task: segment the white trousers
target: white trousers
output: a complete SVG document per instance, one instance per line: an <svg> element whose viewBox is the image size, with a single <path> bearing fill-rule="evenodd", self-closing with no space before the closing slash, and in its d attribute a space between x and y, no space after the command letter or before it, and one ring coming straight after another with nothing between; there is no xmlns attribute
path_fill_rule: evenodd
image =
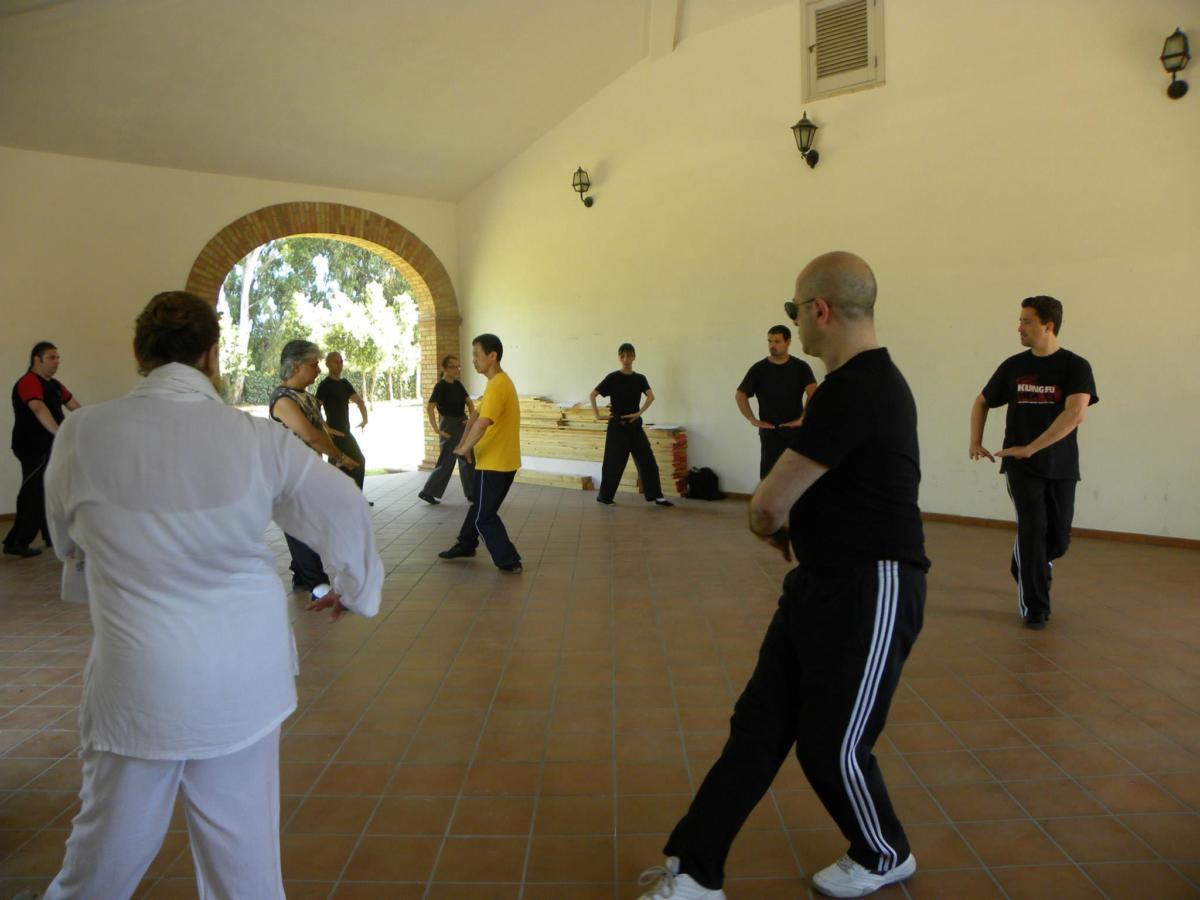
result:
<svg viewBox="0 0 1200 900"><path fill-rule="evenodd" d="M226 756L199 760L146 760L97 751L82 751L81 812L75 817L62 869L44 895L45 900L126 900L131 897L159 850L168 829L178 791L182 790L200 900L231 900L245 898L280 900L284 899L279 850L279 728L251 746Z"/></svg>

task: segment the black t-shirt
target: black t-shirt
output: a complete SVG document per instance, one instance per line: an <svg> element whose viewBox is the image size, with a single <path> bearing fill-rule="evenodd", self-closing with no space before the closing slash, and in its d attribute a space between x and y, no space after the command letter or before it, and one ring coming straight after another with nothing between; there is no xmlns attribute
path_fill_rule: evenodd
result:
<svg viewBox="0 0 1200 900"><path fill-rule="evenodd" d="M906 561L927 569L918 499L920 475L916 406L910 388L885 348L863 351L827 375L811 399L804 423L793 432L789 448L831 468L800 497L790 512L789 528L795 555L801 567L819 571L884 560Z"/></svg>
<svg viewBox="0 0 1200 900"><path fill-rule="evenodd" d="M1062 348L1047 356L1036 356L1030 349L1003 361L981 392L990 409L1008 404L1003 447L1027 445L1043 433L1065 408L1067 397L1073 394L1089 394L1089 405L1099 402L1091 367L1087 360ZM1038 477L1079 481L1080 477L1076 428L1066 437L1024 460L1002 459L1001 472L1014 471Z"/></svg>
<svg viewBox="0 0 1200 900"><path fill-rule="evenodd" d="M790 356L785 364L776 364L765 358L751 366L737 389L748 397L758 397L758 418L773 425L778 425L798 419L804 410L805 388L816 381L811 367L802 360Z"/></svg>
<svg viewBox="0 0 1200 900"><path fill-rule="evenodd" d="M11 394L14 417L11 448L18 455L36 455L47 451L52 447L54 437L40 422L29 407L29 403L36 399L44 403L55 422L61 424L64 418L63 405L72 399L72 393L55 378L45 379L30 370L15 383Z"/></svg>
<svg viewBox="0 0 1200 900"><path fill-rule="evenodd" d="M316 395L323 405L327 424L333 429L346 433L350 433L349 408L350 400L357 392L351 383L345 379L335 379L328 377L321 382L316 391Z"/></svg>
<svg viewBox="0 0 1200 900"><path fill-rule="evenodd" d="M439 413L442 417L466 418L466 402L469 395L461 381L448 381L443 378L438 381L434 387L428 403L435 403Z"/></svg>
<svg viewBox="0 0 1200 900"><path fill-rule="evenodd" d="M636 372L626 374L619 370L615 370L607 375L594 389L601 396L610 397L610 412L614 421L625 415L637 412L641 407L641 396L651 389L646 376Z"/></svg>

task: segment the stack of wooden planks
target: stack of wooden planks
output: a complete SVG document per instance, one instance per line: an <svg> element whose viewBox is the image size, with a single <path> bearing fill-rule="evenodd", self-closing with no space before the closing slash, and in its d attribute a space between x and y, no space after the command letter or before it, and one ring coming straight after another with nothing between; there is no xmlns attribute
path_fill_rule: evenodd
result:
<svg viewBox="0 0 1200 900"><path fill-rule="evenodd" d="M581 460L600 463L603 459L606 423L596 421L589 403L562 406L542 397L521 397L520 402L522 416L521 427L521 448L524 455L556 459ZM647 425L645 430L657 463L664 492L682 494L688 468L686 431L681 427ZM589 488L591 479L586 477L522 471L517 480L533 483ZM635 466L630 458L618 490L625 492L639 492L639 484ZM534 478L554 480L530 481Z"/></svg>

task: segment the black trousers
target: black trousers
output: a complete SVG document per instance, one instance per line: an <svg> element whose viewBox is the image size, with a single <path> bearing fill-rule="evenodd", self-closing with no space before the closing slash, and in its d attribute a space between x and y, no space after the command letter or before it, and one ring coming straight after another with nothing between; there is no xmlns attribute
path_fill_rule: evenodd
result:
<svg viewBox="0 0 1200 900"><path fill-rule="evenodd" d="M330 580L323 567L323 563L319 555L310 547L292 536L285 533L285 537L292 559L290 566L293 576L293 587L309 590L320 584L329 584Z"/></svg>
<svg viewBox="0 0 1200 900"><path fill-rule="evenodd" d="M760 480L765 478L779 458L788 447L793 429L759 429L760 445Z"/></svg>
<svg viewBox="0 0 1200 900"><path fill-rule="evenodd" d="M681 870L711 890L722 886L727 853L745 820L763 796L793 747L809 783L848 841L850 858L872 871L887 871L906 859L911 848L894 811L872 749L882 729L906 658L922 626L926 577L920 567L883 560L831 576L792 571L785 580L779 606L763 640L756 668L734 708L728 741L666 845L664 853L681 858Z"/></svg>
<svg viewBox="0 0 1200 900"><path fill-rule="evenodd" d="M514 481L516 471L501 472L476 468L472 500L457 540L457 546L473 549L477 547L481 537L496 566L510 566L521 561L520 555L510 540L505 527L498 514L499 509Z"/></svg>
<svg viewBox="0 0 1200 900"><path fill-rule="evenodd" d="M609 421L606 433L601 482L599 493L601 499L611 501L614 497L630 456L633 456L646 500L656 500L663 497L658 467L640 418L630 423L623 420L614 419Z"/></svg>
<svg viewBox="0 0 1200 900"><path fill-rule="evenodd" d="M1050 589L1052 577L1052 561L1064 555L1070 543L1076 485L1074 480L1041 478L1010 469L1006 474L1008 490L1013 501L1017 520L1017 535L1010 563L1010 571L1017 584L1018 604L1021 615L1040 614L1048 615L1050 611Z"/></svg>
<svg viewBox="0 0 1200 900"><path fill-rule="evenodd" d="M50 450L39 453L16 454L21 466L22 482L17 496L15 520L3 542L6 547L26 548L37 536L40 531L48 542L49 536L46 523L44 481L45 468L50 456Z"/></svg>
<svg viewBox="0 0 1200 900"><path fill-rule="evenodd" d="M365 477L365 458L354 436L348 431L343 435L339 436L331 435L332 440L336 447L360 464L357 468L351 470L341 469L354 480L359 489L363 489Z"/></svg>
<svg viewBox="0 0 1200 900"><path fill-rule="evenodd" d="M475 474L473 463L453 452L454 448L461 442L466 420L460 417L445 416L441 419L440 430L449 433L451 438L441 438L439 457L424 486L423 492L439 500L443 495L456 465L464 495L469 502L473 497Z"/></svg>

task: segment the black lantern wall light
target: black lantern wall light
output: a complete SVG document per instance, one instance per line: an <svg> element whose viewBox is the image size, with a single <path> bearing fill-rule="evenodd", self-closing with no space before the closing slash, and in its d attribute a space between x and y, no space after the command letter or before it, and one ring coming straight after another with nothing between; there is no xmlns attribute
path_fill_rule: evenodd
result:
<svg viewBox="0 0 1200 900"><path fill-rule="evenodd" d="M1184 96L1188 90L1188 83L1182 80L1176 80L1176 75L1186 67L1190 59L1189 47L1187 35L1178 28L1165 41L1160 59L1164 68L1171 76L1172 80L1167 89L1168 96L1173 99L1178 99Z"/></svg>
<svg viewBox="0 0 1200 900"><path fill-rule="evenodd" d="M585 196L590 189L591 185L590 179L588 174L582 167L578 167L573 176L572 183L573 189L579 194L584 206L590 208L594 202L594 198Z"/></svg>
<svg viewBox="0 0 1200 900"><path fill-rule="evenodd" d="M815 168L819 160L819 153L812 148L813 143L818 126L809 120L805 111L801 120L791 127L798 149L810 168Z"/></svg>

